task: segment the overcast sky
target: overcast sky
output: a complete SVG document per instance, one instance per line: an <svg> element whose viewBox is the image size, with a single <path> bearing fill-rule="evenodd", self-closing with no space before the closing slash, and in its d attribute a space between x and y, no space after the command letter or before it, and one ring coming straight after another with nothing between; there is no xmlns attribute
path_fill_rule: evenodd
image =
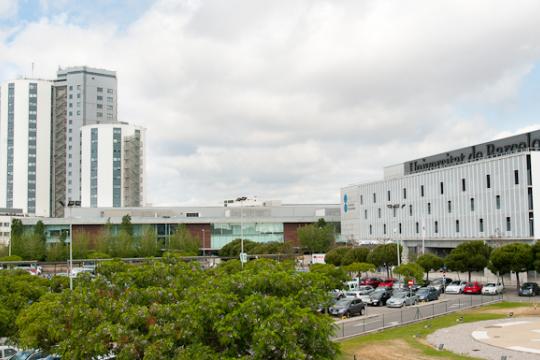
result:
<svg viewBox="0 0 540 360"><path fill-rule="evenodd" d="M35 76L54 79L57 67L84 65L117 70L119 85L119 119L147 127L147 201L154 205L219 205L225 199L243 195L266 199L280 199L287 203L338 202L340 186L381 178L384 166L540 127L540 1L447 1L191 0L72 0L0 0L0 81L31 74L31 62L35 62Z"/></svg>

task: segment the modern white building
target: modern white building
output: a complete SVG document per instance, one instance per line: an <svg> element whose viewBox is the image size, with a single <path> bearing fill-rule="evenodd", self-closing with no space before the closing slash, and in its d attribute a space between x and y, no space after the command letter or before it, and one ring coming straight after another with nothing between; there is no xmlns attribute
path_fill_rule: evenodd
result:
<svg viewBox="0 0 540 360"><path fill-rule="evenodd" d="M99 124L83 126L81 130L81 207L136 207L144 205L144 148L145 128L117 122L112 124Z"/></svg>
<svg viewBox="0 0 540 360"><path fill-rule="evenodd" d="M70 200L81 200L81 154L80 139L81 129L84 125L107 123L113 123L117 121L117 81L116 72L83 66L58 69L57 78L54 82L53 105L53 141L52 196L53 216L63 216L63 209L62 203L66 203Z"/></svg>
<svg viewBox="0 0 540 360"><path fill-rule="evenodd" d="M51 158L51 102L52 82L44 80L32 79L20 79L3 83L0 87L0 207L7 208L21 208L25 214L40 216L50 216Z"/></svg>
<svg viewBox="0 0 540 360"><path fill-rule="evenodd" d="M466 240L483 240L494 245L516 241L533 243L540 235L540 130L410 161L384 169L384 180L348 186L341 189L342 240L359 243L379 243L401 241L408 252L422 252L423 245L430 251L444 253Z"/></svg>

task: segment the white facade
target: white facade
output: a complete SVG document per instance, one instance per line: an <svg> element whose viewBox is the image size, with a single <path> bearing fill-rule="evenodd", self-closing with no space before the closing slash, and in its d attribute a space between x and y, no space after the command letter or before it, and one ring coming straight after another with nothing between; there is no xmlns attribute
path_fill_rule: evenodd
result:
<svg viewBox="0 0 540 360"><path fill-rule="evenodd" d="M115 207L138 206L144 205L144 145L145 129L124 123L116 123L112 124L99 124L83 126L81 130L81 207Z"/></svg>
<svg viewBox="0 0 540 360"><path fill-rule="evenodd" d="M21 79L3 83L0 87L0 207L9 208L20 208L25 213L38 216L46 216L50 215L51 127L51 96L52 82L43 80Z"/></svg>
<svg viewBox="0 0 540 360"><path fill-rule="evenodd" d="M342 238L346 241L376 243L400 240L407 246L420 250L423 242L427 248L453 248L461 242L469 240L484 240L488 242L521 241L532 242L540 236L540 164L540 131L501 140L435 156L386 168L384 181L344 187L341 191Z"/></svg>

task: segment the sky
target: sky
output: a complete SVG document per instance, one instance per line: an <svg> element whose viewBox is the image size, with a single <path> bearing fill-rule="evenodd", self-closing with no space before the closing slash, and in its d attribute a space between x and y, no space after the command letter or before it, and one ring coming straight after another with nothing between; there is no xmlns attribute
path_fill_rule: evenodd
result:
<svg viewBox="0 0 540 360"><path fill-rule="evenodd" d="M147 127L146 166L146 198L150 205L219 205L226 199L243 196L294 203L338 203L341 186L381 179L385 166L534 129L540 129L540 2L535 0L514 2L493 0L461 1L255 0L54 0L0 0L0 81L31 75L34 62L34 77L53 79L59 67L86 65L118 71L119 120Z"/></svg>

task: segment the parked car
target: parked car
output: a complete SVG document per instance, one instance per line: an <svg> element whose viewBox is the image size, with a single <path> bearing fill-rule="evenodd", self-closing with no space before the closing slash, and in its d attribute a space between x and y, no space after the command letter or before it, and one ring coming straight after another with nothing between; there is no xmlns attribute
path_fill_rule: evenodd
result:
<svg viewBox="0 0 540 360"><path fill-rule="evenodd" d="M369 278L365 278L361 279L360 284L361 285L368 285L373 287L374 288L378 287L381 282L383 282L384 281L380 278L376 277L367 277Z"/></svg>
<svg viewBox="0 0 540 360"><path fill-rule="evenodd" d="M8 359L11 360L37 360L41 359L46 356L48 355L38 350L23 350L18 352L12 357Z"/></svg>
<svg viewBox="0 0 540 360"><path fill-rule="evenodd" d="M363 315L365 308L365 304L359 299L342 299L337 301L334 305L329 308L329 314L335 316L348 317L356 315Z"/></svg>
<svg viewBox="0 0 540 360"><path fill-rule="evenodd" d="M9 346L0 346L0 360L6 360L10 358L17 353L17 349L13 347Z"/></svg>
<svg viewBox="0 0 540 360"><path fill-rule="evenodd" d="M52 355L48 355L44 357L37 359L35 360L61 360L61 356L59 355L54 354Z"/></svg>
<svg viewBox="0 0 540 360"><path fill-rule="evenodd" d="M419 289L418 289L416 293L414 294L417 296L418 302L427 302L435 300L439 300L438 299L440 295L439 291L436 288L432 287L423 287Z"/></svg>
<svg viewBox="0 0 540 360"><path fill-rule="evenodd" d="M411 305L415 305L417 301L417 295L411 291L399 291L401 292L394 293L392 297L388 299L386 303L387 307L401 307Z"/></svg>
<svg viewBox="0 0 540 360"><path fill-rule="evenodd" d="M502 283L487 283L486 285L482 287L481 293L487 295L494 295L501 294L503 291L503 287Z"/></svg>
<svg viewBox="0 0 540 360"><path fill-rule="evenodd" d="M455 280L448 284L445 289L445 293L450 294L461 294L463 291L465 287L466 283L466 281L459 280Z"/></svg>
<svg viewBox="0 0 540 360"><path fill-rule="evenodd" d="M333 289L335 290L330 291L330 294L332 298L338 300L345 297L345 295L344 291L337 289Z"/></svg>
<svg viewBox="0 0 540 360"><path fill-rule="evenodd" d="M540 289L537 283L533 282L527 282L522 284L518 292L519 297L520 296L534 296L540 293Z"/></svg>
<svg viewBox="0 0 540 360"><path fill-rule="evenodd" d="M42 273L42 267L36 264L22 264L15 266L14 269L23 270L27 272L32 275L41 275Z"/></svg>
<svg viewBox="0 0 540 360"><path fill-rule="evenodd" d="M365 285L367 286L361 286L355 290L345 292L345 297L349 299L361 298L363 294L364 295L368 295L370 294L375 290L370 286Z"/></svg>
<svg viewBox="0 0 540 360"><path fill-rule="evenodd" d="M386 305L387 300L392 296L392 292L391 289L384 287L380 287L376 289L370 294L369 295L370 299L369 304L373 305L374 306L381 306Z"/></svg>
<svg viewBox="0 0 540 360"><path fill-rule="evenodd" d="M483 285L480 283L476 281L474 282L467 282L464 288L463 293L466 294L481 294Z"/></svg>
<svg viewBox="0 0 540 360"><path fill-rule="evenodd" d="M394 283L398 282L398 280L393 278L388 278L379 283L378 287L382 287L381 288L385 287L389 288L393 288L394 284Z"/></svg>
<svg viewBox="0 0 540 360"><path fill-rule="evenodd" d="M447 285L449 285L453 280L450 278L445 278L440 278L430 281L429 286L432 287L436 288L439 292L439 293L443 293Z"/></svg>
<svg viewBox="0 0 540 360"><path fill-rule="evenodd" d="M352 291L356 290L359 286L359 282L356 280L352 280L354 281L348 281L344 284L346 285L345 288L348 291Z"/></svg>

